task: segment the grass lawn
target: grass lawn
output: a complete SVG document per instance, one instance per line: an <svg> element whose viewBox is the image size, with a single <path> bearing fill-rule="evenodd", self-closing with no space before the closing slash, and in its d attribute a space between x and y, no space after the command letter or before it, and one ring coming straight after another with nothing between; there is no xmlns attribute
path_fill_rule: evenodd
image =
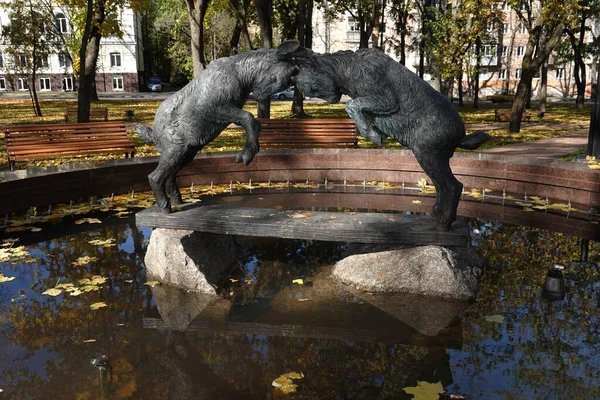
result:
<svg viewBox="0 0 600 400"><path fill-rule="evenodd" d="M64 122L64 112L68 106L76 106L76 100L40 100L43 117L34 117L31 100L0 99L0 125L18 123L55 123ZM109 120L125 120L125 110L134 110L136 123L152 123L156 110L162 101L110 100L103 100L92 104L95 106L108 107ZM481 149L501 146L509 144L568 134L568 129L551 130L531 127L524 123L522 131L518 134L510 134L504 129L496 129L488 130L493 139L487 142ZM591 110L589 105L579 111L572 105L557 105L549 104L547 113L541 122L552 125L571 124L589 124ZM494 124L494 109L509 108L510 104L483 104L478 110L468 106L458 107L460 114L466 124L481 123ZM203 150L209 152L236 151L242 148L245 140L244 132L240 129L230 129L223 132L217 139ZM347 118L343 104L329 105L322 102L310 102L305 104L305 112L313 117L326 118ZM63 159L42 160L31 162L19 162L16 167L20 169L29 166L41 166L54 165L82 160L82 158L65 158ZM291 102L273 102L271 106L271 118L290 118ZM158 154L153 146L141 142L133 133L132 137L138 141L137 157L154 155ZM89 156L86 161L101 161L122 156ZM384 148L401 148L399 144L387 138L384 142ZM375 146L360 137L359 146L363 148L375 148ZM0 155L0 171L8 168L6 157ZM256 114L256 104L250 101L244 109ZM0 133L0 154L5 153L4 138ZM539 122L535 110L529 110L533 123Z"/></svg>

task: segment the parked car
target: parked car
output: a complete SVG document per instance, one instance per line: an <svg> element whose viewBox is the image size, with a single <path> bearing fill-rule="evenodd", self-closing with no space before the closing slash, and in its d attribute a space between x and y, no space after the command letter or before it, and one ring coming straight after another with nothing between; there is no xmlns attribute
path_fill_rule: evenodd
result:
<svg viewBox="0 0 600 400"><path fill-rule="evenodd" d="M161 92L162 90L163 84L161 78L157 76L153 76L149 79L148 84L148 88L150 91L157 92Z"/></svg>
<svg viewBox="0 0 600 400"><path fill-rule="evenodd" d="M276 93L272 95L273 100L274 99L285 100L289 100L293 99L294 95L294 87L290 87L282 91ZM311 99L308 97L304 96L304 99Z"/></svg>
<svg viewBox="0 0 600 400"><path fill-rule="evenodd" d="M515 94L511 94L505 91L499 91L492 95L486 97L486 100L491 101L492 103L513 102Z"/></svg>
<svg viewBox="0 0 600 400"><path fill-rule="evenodd" d="M173 87L182 87L186 85L188 83L188 79L186 75L182 73L177 73L175 77L172 81L172 83L171 83Z"/></svg>

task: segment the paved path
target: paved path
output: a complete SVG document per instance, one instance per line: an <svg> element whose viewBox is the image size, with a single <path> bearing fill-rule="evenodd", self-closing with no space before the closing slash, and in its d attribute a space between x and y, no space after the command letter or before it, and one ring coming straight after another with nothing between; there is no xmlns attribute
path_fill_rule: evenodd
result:
<svg viewBox="0 0 600 400"><path fill-rule="evenodd" d="M571 130L572 133L558 137L537 140L488 149L481 151L484 153L532 158L559 158L567 154L586 148L588 139L589 125L581 124L553 124L533 123L526 126L551 130ZM508 129L508 123L497 123L495 124L470 124L466 126L468 130Z"/></svg>

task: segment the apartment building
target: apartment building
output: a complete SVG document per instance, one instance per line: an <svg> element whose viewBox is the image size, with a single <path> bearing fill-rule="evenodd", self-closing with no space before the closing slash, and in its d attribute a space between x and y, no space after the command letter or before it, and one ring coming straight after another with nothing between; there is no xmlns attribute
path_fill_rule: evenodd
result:
<svg viewBox="0 0 600 400"><path fill-rule="evenodd" d="M489 26L490 36L495 39L483 43L481 55L480 84L480 95L488 95L503 91L515 92L521 76L521 68L528 37L527 29L520 21L515 11L506 4L498 3L505 18L501 26ZM321 10L316 8L313 13L313 49L317 52L333 52L343 50L358 50L360 36L358 23L351 15L347 14L328 21ZM561 63L553 54L549 60L547 79L548 96L570 97L576 93L573 71L574 67L572 63ZM369 47L380 47L392 58L399 60L398 44L399 36L393 28L396 22L390 19L389 6L384 15L385 28L383 32L374 29L369 42ZM419 48L417 40L421 22L416 12L411 19L410 33L406 38L406 67L417 74L419 69ZM465 65L465 73L463 77L463 86L467 92L472 85L472 80L468 73L475 70L476 58L472 56L469 65ZM592 78L595 82L596 69L591 58L587 62L588 91L591 86ZM532 91L534 98L539 92L541 75L539 71L533 80ZM425 65L424 80L431 80L430 76ZM591 41L594 36L590 35L587 40Z"/></svg>
<svg viewBox="0 0 600 400"><path fill-rule="evenodd" d="M96 74L96 87L98 92L138 92L141 85L145 85L144 77L143 52L141 36L141 23L139 15L129 8L125 8L119 11L119 17L123 34L123 38L111 37L102 38ZM30 82L31 78L26 72L26 68L18 68L26 62L23 56L16 55L12 56L7 53L8 44L5 38L0 37L0 91L29 91L29 85L34 84L39 92L69 92L77 90L77 78L73 66L73 61L67 51L61 50L41 60L42 66L37 72L36 82ZM53 9L55 29L67 39L71 35L73 28L68 17L68 12L56 5ZM10 24L10 17L7 10L0 8L0 26Z"/></svg>

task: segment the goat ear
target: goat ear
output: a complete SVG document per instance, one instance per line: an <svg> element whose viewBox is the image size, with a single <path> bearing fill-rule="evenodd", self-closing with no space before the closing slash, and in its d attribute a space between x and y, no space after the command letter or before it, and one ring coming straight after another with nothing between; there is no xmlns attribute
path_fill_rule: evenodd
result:
<svg viewBox="0 0 600 400"><path fill-rule="evenodd" d="M313 52L309 49L302 46L299 41L295 40L286 40L278 47L277 51L277 55L284 60L292 63L297 66L302 65L314 65Z"/></svg>
<svg viewBox="0 0 600 400"><path fill-rule="evenodd" d="M291 54L302 48L301 43L297 40L286 40L279 45L277 50L277 54L286 55Z"/></svg>

